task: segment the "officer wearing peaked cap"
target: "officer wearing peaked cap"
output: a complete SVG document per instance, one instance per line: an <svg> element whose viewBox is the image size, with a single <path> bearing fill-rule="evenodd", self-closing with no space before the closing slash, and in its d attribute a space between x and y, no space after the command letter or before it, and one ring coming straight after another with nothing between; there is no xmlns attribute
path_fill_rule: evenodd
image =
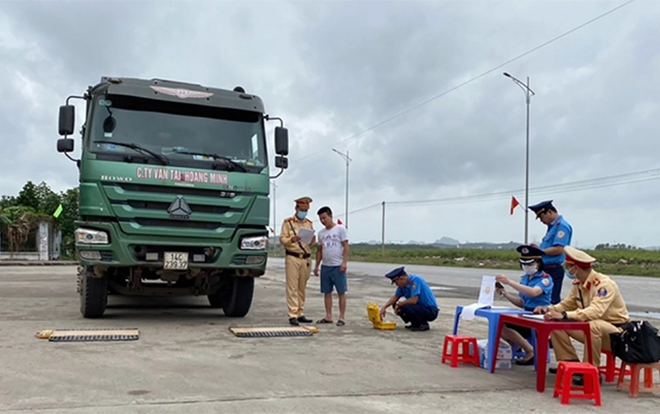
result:
<svg viewBox="0 0 660 414"><path fill-rule="evenodd" d="M426 331L430 329L428 322L435 320L438 315L438 308L436 299L431 289L423 278L417 275L407 273L404 267L397 267L384 276L391 280L392 284L396 284L397 288L393 296L385 303L381 309L381 318L385 319L386 309L394 304L394 312L405 322L411 324L405 327L414 331ZM398 300L403 297L403 301Z"/></svg>
<svg viewBox="0 0 660 414"><path fill-rule="evenodd" d="M313 223L306 216L313 200L309 197L301 197L295 200L295 215L285 219L282 225L279 239L285 251L286 295L289 323L296 326L301 323L311 323L312 320L304 316L304 308L306 293L306 288L311 272L311 249L316 243L315 235L310 243L303 243L298 234L301 228L313 229Z"/></svg>
<svg viewBox="0 0 660 414"><path fill-rule="evenodd" d="M558 304L538 308L535 312L544 314L546 320L573 320L589 322L591 334L593 365L600 367L601 349L611 350L609 334L619 332L622 325L629 321L629 316L625 302L616 282L607 276L595 271L592 266L596 259L585 252L572 247L565 247L566 259L564 266L567 276L573 280L572 288L568 296ZM554 331L550 334L557 361L579 361L575 348L571 342L571 337L584 344L585 340L584 333L580 331ZM583 361L587 362L587 350L585 349ZM576 381L576 385L580 385L581 380L579 376Z"/></svg>
<svg viewBox="0 0 660 414"><path fill-rule="evenodd" d="M514 281L501 274L496 275L496 292L513 304L528 311L534 311L537 307L550 305L551 294L553 287L552 277L543 271L542 251L538 248L528 245L521 245L516 249L520 255L519 263L524 273L521 277L519 282ZM525 351L525 356L520 360L515 361L517 365L534 365L534 349L526 338L532 337L531 329L514 325L505 324L502 333L502 338L517 345ZM504 289L505 284L518 291L517 295L511 294Z"/></svg>
<svg viewBox="0 0 660 414"><path fill-rule="evenodd" d="M552 204L552 200L547 200L528 207L536 214L537 219L547 226L547 230L539 246L534 246L540 248L543 252L543 256L544 270L553 278L553 287L551 303L555 304L560 302L562 286L564 275L562 264L565 258L564 247L570 245L573 231L571 226Z"/></svg>

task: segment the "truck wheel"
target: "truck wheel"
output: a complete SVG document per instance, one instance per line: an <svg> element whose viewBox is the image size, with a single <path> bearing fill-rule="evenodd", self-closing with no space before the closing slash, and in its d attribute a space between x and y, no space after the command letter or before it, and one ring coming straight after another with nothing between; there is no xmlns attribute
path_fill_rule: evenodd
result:
<svg viewBox="0 0 660 414"><path fill-rule="evenodd" d="M225 315L231 317L244 317L249 311L253 297L254 287L254 278L248 276L246 277L232 277L232 281L229 285L229 290L227 291L227 295L223 295L223 299L225 299L222 304L223 310Z"/></svg>
<svg viewBox="0 0 660 414"><path fill-rule="evenodd" d="M223 304L222 297L222 293L223 292L219 291L213 294L207 295L208 300L210 304L211 308L222 308L222 302Z"/></svg>
<svg viewBox="0 0 660 414"><path fill-rule="evenodd" d="M78 276L80 285L80 311L84 318L97 318L102 316L105 310L107 303L108 288L107 279L105 276L100 278L91 277L89 273L83 269L80 271Z"/></svg>

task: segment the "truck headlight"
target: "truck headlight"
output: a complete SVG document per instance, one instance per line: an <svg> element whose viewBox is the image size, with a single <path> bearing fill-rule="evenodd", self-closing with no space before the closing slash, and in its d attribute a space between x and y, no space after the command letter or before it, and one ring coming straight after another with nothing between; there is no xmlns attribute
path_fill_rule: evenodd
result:
<svg viewBox="0 0 660 414"><path fill-rule="evenodd" d="M103 231L94 230L82 228L78 228L75 232L76 236L76 243L83 244L109 244L109 238L107 233Z"/></svg>
<svg viewBox="0 0 660 414"><path fill-rule="evenodd" d="M268 240L266 236L258 236L256 237L246 237L241 240L240 249L243 250L266 250Z"/></svg>

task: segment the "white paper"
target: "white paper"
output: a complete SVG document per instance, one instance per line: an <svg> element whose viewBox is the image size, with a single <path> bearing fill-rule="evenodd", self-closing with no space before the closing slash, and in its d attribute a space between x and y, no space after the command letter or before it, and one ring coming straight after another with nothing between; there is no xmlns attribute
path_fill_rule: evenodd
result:
<svg viewBox="0 0 660 414"><path fill-rule="evenodd" d="M482 280L480 292L478 300L478 304L484 304L490 306L492 306L494 302L495 282L495 276L482 276Z"/></svg>
<svg viewBox="0 0 660 414"><path fill-rule="evenodd" d="M522 316L526 318L533 319L544 320L544 315L538 314L523 314Z"/></svg>
<svg viewBox="0 0 660 414"><path fill-rule="evenodd" d="M463 309L461 313L461 319L464 320L473 320L475 316L475 311L481 308L489 307L488 306L488 304L473 303L473 304L468 305L463 307Z"/></svg>
<svg viewBox="0 0 660 414"><path fill-rule="evenodd" d="M300 227L298 234L298 235L301 239L302 244L303 243L308 244L311 242L315 232L313 229L301 228Z"/></svg>

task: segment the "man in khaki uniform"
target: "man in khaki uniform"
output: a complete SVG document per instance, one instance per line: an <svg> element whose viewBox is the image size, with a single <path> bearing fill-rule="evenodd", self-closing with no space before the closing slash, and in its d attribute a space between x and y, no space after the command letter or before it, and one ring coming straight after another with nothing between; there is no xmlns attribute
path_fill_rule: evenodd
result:
<svg viewBox="0 0 660 414"><path fill-rule="evenodd" d="M571 291L567 297L559 303L545 308L537 308L537 311L545 312L545 319L588 321L590 325L593 357L593 365L600 366L601 349L611 350L609 334L621 331L620 326L629 321L629 315L624 300L616 283L609 277L593 270L591 265L596 259L584 252L569 246L564 247L566 255L564 266L568 277L574 280ZM584 344L585 340L584 333L580 331L552 331L551 339L557 361L579 361L576 351L571 342L571 337ZM583 360L587 361L587 352L585 348ZM578 386L582 380L578 377L575 382Z"/></svg>
<svg viewBox="0 0 660 414"><path fill-rule="evenodd" d="M302 197L295 200L296 204L295 208L296 214L284 220L281 230L279 239L285 250L286 293L289 323L296 326L300 323L309 323L313 321L304 316L304 308L306 288L311 272L311 249L315 244L315 235L309 244L303 243L298 235L300 228L307 228L313 230L313 222L306 218L312 199L308 197Z"/></svg>

